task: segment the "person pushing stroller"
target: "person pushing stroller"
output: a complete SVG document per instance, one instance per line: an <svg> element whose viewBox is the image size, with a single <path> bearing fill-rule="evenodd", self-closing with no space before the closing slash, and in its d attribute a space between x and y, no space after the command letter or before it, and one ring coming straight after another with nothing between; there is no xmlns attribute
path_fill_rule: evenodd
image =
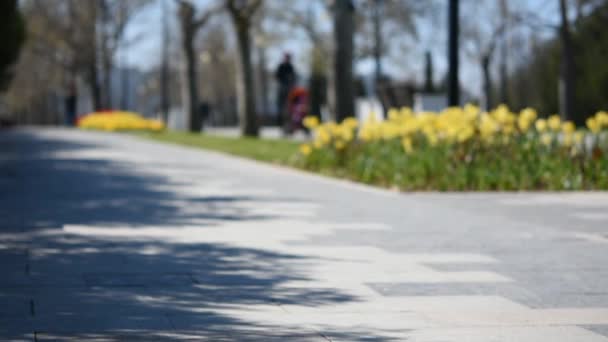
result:
<svg viewBox="0 0 608 342"><path fill-rule="evenodd" d="M279 64L275 72L275 78L278 84L277 95L277 120L278 126L282 128L284 133L287 133L291 124L291 120L288 109L287 103L289 95L296 82L296 72L291 62L291 56L289 53L285 53L283 57L283 61Z"/></svg>

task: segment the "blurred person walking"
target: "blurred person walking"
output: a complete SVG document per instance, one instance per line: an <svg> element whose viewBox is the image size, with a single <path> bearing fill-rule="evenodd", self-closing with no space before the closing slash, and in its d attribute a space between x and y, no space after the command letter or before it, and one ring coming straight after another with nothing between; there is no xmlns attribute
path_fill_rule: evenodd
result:
<svg viewBox="0 0 608 342"><path fill-rule="evenodd" d="M291 124L291 120L287 108L287 100L290 92L296 81L296 73L295 69L291 63L291 56L289 53L285 53L282 61L277 68L275 72L275 78L278 83L277 102L277 119L279 127L283 129L284 133L289 132Z"/></svg>

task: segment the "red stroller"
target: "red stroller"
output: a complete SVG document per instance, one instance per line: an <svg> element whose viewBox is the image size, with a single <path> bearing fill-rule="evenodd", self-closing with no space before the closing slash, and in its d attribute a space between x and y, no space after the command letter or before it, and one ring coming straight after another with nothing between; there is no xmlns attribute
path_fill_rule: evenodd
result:
<svg viewBox="0 0 608 342"><path fill-rule="evenodd" d="M287 129L287 133L291 134L297 130L300 129L307 131L303 124L303 120L308 114L309 93L306 89L302 87L297 86L293 87L288 96L287 102L290 121Z"/></svg>

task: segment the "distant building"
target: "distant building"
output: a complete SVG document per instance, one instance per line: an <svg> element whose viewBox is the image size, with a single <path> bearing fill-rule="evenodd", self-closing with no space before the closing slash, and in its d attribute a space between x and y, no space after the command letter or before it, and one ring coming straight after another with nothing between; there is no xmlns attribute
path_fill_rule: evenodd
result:
<svg viewBox="0 0 608 342"><path fill-rule="evenodd" d="M414 96L414 101L413 110L416 112L439 112L445 109L448 105L448 100L446 94L439 94L435 93L431 94L427 93L415 93Z"/></svg>
<svg viewBox="0 0 608 342"><path fill-rule="evenodd" d="M116 109L132 111L138 111L139 109L143 109L139 102L146 99L138 98L138 87L141 85L144 78L144 73L135 68L127 67L128 68L116 67L111 74L111 85L110 104L112 109ZM151 114L149 113L140 113L143 114Z"/></svg>

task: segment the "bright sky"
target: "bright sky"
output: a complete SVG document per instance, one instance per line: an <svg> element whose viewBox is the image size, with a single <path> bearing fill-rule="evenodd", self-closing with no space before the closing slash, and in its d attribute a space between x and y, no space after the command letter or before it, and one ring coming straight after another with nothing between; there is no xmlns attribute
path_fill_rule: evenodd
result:
<svg viewBox="0 0 608 342"><path fill-rule="evenodd" d="M438 4L439 13L435 13L434 18L423 18L418 20L419 40L410 42L402 55L386 58L383 67L395 79L412 79L421 80L423 76L425 51L430 50L433 55L436 82L444 75L447 69L446 43L446 13L448 0L435 0ZM139 37L136 42L120 55L125 56L128 64L143 69L148 69L159 63L160 57L161 29L161 2L165 1L169 10L167 14L172 23L173 39L178 39L179 35L177 31L175 1L171 0L154 0L146 9L137 15L129 26L126 35L128 40ZM310 45L305 36L301 35L279 46L269 49L268 56L269 68L280 60L283 51L288 50L294 55L296 67L301 71L307 70L306 60ZM559 7L559 0L507 0L510 8L523 8L547 22L556 22ZM474 94L479 94L481 74L475 60L468 54L461 51L461 82L466 89ZM498 0L461 0L461 13L463 20L481 20L478 5L483 1L490 6L498 4ZM374 68L372 60L361 60L356 65L356 72L362 75L372 75ZM317 19L322 27L331 27L330 18L326 15L319 15ZM547 28L536 32L546 37L553 34L554 30ZM197 5L202 9L210 0L196 0ZM396 37L394 44L403 44Z"/></svg>

